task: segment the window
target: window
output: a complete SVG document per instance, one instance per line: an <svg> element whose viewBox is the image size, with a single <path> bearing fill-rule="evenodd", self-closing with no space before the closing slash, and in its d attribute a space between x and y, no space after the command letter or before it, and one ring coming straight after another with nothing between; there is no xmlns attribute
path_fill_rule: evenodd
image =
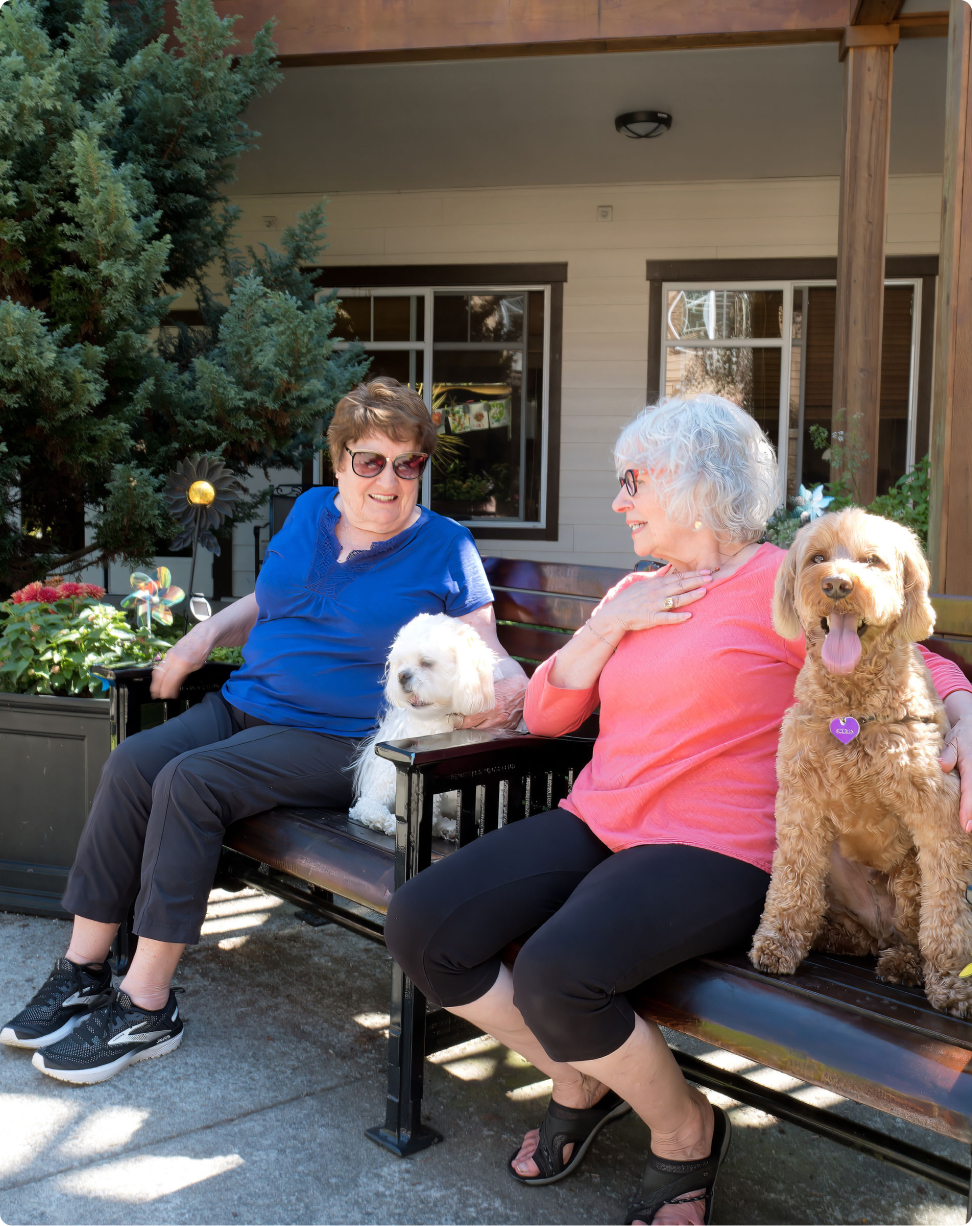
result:
<svg viewBox="0 0 972 1226"><path fill-rule="evenodd" d="M793 276L787 277L786 260L746 261L684 262L685 279L661 279L679 270L671 264L649 269L653 320L660 320L660 339L649 347L649 403L661 395L708 391L727 396L749 410L776 447L786 491L792 495L801 483L810 486L830 480L829 449L812 426L821 426L827 436L833 428L832 402L836 292L834 260L791 262ZM927 343L934 310L934 257L894 257L888 270L915 274L887 277L885 288L877 492L884 493L928 451L931 346ZM777 277L756 279L769 264ZM707 274L702 281L691 275L699 272ZM730 281L718 275L736 272Z"/></svg>
<svg viewBox="0 0 972 1226"><path fill-rule="evenodd" d="M468 525L477 536L556 539L556 471L559 447L559 368L551 379L551 316L560 312L563 277L554 284L479 281L426 285L339 286L340 309L335 330L344 344L359 340L371 357L370 377L389 375L415 388L424 399L436 424L441 443L423 482L423 501L434 510ZM408 268L378 272L407 275Z"/></svg>

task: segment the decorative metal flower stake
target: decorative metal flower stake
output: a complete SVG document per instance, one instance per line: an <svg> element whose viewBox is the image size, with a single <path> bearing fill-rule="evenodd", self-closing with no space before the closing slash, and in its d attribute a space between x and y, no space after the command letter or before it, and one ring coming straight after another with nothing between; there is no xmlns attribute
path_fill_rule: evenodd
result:
<svg viewBox="0 0 972 1226"><path fill-rule="evenodd" d="M192 598L197 546L201 544L217 557L220 553L220 546L212 530L219 527L245 491L228 470L222 461L217 461L195 454L175 465L175 470L169 474L164 495L171 514L182 530L172 543L173 550L183 548L192 542L192 557L189 586L190 602ZM189 607L187 602L185 614L185 631L188 631Z"/></svg>

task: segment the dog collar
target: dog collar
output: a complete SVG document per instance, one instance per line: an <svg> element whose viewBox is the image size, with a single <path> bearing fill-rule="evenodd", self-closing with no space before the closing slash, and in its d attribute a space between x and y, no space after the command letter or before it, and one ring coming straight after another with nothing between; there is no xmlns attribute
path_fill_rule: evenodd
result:
<svg viewBox="0 0 972 1226"><path fill-rule="evenodd" d="M864 716L860 721L853 716L841 717L836 717L830 721L829 729L833 736L843 744L848 744L859 735L862 723L876 721L877 715ZM925 717L906 716L894 723L917 722L929 723L933 721Z"/></svg>

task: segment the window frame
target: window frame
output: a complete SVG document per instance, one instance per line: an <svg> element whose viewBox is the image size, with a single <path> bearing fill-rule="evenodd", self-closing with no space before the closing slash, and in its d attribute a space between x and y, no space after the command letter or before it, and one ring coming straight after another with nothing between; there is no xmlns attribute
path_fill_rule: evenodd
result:
<svg viewBox="0 0 972 1226"><path fill-rule="evenodd" d="M567 264L510 264L502 265L467 265L323 266L316 271L315 284L319 291L358 291L369 296L426 295L423 341L361 342L373 352L420 350L423 355L423 399L431 410L433 354L437 348L432 332L434 295L438 292L455 293L544 292L544 342L540 464L540 519L531 521L471 519L458 521L468 528L476 540L558 540L560 458L563 285L567 278ZM427 471L423 479L422 502L430 504L431 473ZM441 342L445 347L464 348L457 343Z"/></svg>
<svg viewBox="0 0 972 1226"><path fill-rule="evenodd" d="M835 257L751 259L646 261L646 278L649 283L649 314L647 404L655 404L664 394L668 290L684 288L729 289L789 289L789 298L784 303L783 355L781 365L781 407L779 440L786 440L788 428L789 373L792 354L792 305L794 288L836 285L837 261ZM934 327L938 266L938 255L886 256L884 285L913 284L915 301L913 313L906 470L911 472L917 456L930 449L930 427L934 350ZM778 446L782 486L785 490L788 447ZM725 342L697 342L695 347L740 345L743 339ZM796 460L799 470L802 460L802 430Z"/></svg>

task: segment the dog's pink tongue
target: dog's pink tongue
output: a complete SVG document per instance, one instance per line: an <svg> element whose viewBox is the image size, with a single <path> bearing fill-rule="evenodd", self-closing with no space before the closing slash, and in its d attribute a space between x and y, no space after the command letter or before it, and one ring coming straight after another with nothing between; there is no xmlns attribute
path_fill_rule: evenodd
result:
<svg viewBox="0 0 972 1226"><path fill-rule="evenodd" d="M838 674L848 674L854 671L862 655L861 641L857 633L858 617L854 614L842 614L832 613L829 618L829 630L822 648L822 660L829 671Z"/></svg>

